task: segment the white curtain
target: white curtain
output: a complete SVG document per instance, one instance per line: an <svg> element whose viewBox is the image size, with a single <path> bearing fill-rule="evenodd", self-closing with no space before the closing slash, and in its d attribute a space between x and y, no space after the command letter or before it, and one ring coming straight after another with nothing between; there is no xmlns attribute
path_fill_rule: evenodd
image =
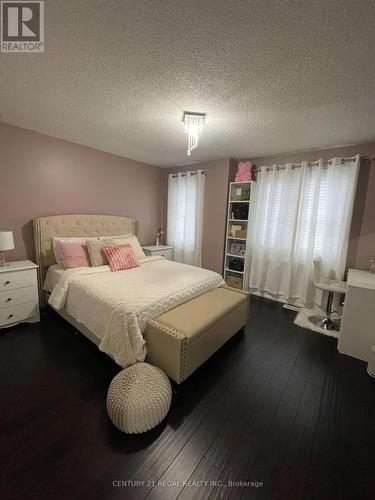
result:
<svg viewBox="0 0 375 500"><path fill-rule="evenodd" d="M302 166L288 164L282 167L261 167L258 177L258 193L255 220L253 227L253 249L249 280L249 286L254 292L270 294L280 299L296 303L312 305L315 293L311 280L313 259L318 256L322 258L324 275L341 280L344 274L353 207L359 168L359 156L349 159L335 158L327 162L320 161L312 163L302 162Z"/></svg>
<svg viewBox="0 0 375 500"><path fill-rule="evenodd" d="M202 262L202 245L203 211L205 180L205 175L203 171L199 170L195 172L179 173L174 175L170 174L168 178L168 206L167 229L167 244L174 247L174 260L180 262L197 266L201 266Z"/></svg>

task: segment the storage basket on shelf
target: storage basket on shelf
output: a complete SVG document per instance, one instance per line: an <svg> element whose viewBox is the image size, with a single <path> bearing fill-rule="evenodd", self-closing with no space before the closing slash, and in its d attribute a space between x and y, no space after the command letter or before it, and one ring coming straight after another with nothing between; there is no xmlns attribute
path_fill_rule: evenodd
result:
<svg viewBox="0 0 375 500"><path fill-rule="evenodd" d="M229 261L229 269L235 271L243 272L244 268L244 260L239 258L231 258Z"/></svg>
<svg viewBox="0 0 375 500"><path fill-rule="evenodd" d="M243 241L232 240L230 243L229 248L229 253L232 255L236 255L243 256L245 255L246 245Z"/></svg>
<svg viewBox="0 0 375 500"><path fill-rule="evenodd" d="M240 183L237 183L232 186L230 199L232 200L230 201L248 201L250 198L250 186L248 182L244 185L240 185Z"/></svg>
<svg viewBox="0 0 375 500"><path fill-rule="evenodd" d="M242 289L242 278L241 276L231 275L227 274L225 280L228 286L233 288Z"/></svg>
<svg viewBox="0 0 375 500"><path fill-rule="evenodd" d="M241 229L243 230L235 230L234 232L234 236L240 238L247 238L247 230L245 229Z"/></svg>
<svg viewBox="0 0 375 500"><path fill-rule="evenodd" d="M242 220L247 220L248 218L248 211L249 207L248 203L234 203L232 207L233 218L235 219Z"/></svg>

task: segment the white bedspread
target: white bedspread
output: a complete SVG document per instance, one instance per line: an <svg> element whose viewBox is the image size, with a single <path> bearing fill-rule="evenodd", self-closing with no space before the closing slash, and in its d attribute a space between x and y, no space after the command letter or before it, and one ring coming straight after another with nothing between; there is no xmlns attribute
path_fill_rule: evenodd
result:
<svg viewBox="0 0 375 500"><path fill-rule="evenodd" d="M64 268L60 267L56 263L48 268L45 280L44 279L43 290L44 290L50 293L51 293L54 288L65 271Z"/></svg>
<svg viewBox="0 0 375 500"><path fill-rule="evenodd" d="M76 268L65 271L52 293L49 302L56 310L64 308L74 318L85 326L101 339L99 349L112 356L117 363L124 367L144 360L146 356L146 347L142 333L145 329L147 321L154 318L195 297L224 284L222 277L215 272L167 260L161 257L148 257L140 262L140 267L118 272L111 272L108 266L92 268Z"/></svg>

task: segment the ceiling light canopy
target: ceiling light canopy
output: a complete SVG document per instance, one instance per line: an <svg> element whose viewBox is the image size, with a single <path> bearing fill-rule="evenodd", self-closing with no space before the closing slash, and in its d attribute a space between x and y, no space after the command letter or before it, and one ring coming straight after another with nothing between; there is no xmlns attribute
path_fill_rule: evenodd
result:
<svg viewBox="0 0 375 500"><path fill-rule="evenodd" d="M203 129L204 122L206 115L205 113L184 112L183 121L185 125L185 134L188 134L188 142L187 155L189 156L191 155L191 151L197 148L199 141L199 137Z"/></svg>

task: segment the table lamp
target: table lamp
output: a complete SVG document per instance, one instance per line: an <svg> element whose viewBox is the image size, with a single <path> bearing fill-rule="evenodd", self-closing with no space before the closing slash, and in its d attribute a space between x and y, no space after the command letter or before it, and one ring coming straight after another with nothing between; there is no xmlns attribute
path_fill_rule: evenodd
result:
<svg viewBox="0 0 375 500"><path fill-rule="evenodd" d="M9 250L15 249L14 245L13 232L11 231L0 231L0 267L3 267L7 265L4 251Z"/></svg>

